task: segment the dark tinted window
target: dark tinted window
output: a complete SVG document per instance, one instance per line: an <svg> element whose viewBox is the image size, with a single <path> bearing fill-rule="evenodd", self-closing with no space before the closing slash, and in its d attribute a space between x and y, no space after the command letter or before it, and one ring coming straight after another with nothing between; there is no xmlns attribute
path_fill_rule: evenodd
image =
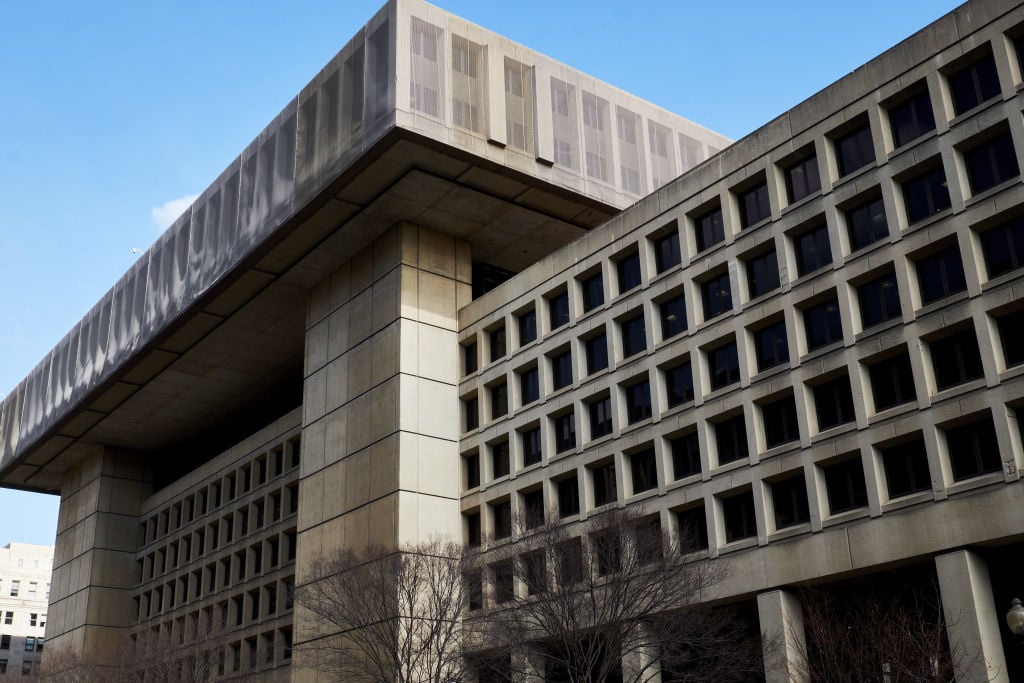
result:
<svg viewBox="0 0 1024 683"><path fill-rule="evenodd" d="M725 525L726 541L731 542L742 539L756 536L757 532L753 497L752 492L748 491L737 495L722 499L722 509Z"/></svg>
<svg viewBox="0 0 1024 683"><path fill-rule="evenodd" d="M557 390L572 384L573 379L572 368L572 360L570 351L566 351L551 357L552 376L553 388Z"/></svg>
<svg viewBox="0 0 1024 683"><path fill-rule="evenodd" d="M467 489L472 489L478 487L480 483L480 476L479 455L474 453L463 457L466 475L466 485Z"/></svg>
<svg viewBox="0 0 1024 683"><path fill-rule="evenodd" d="M679 234L673 225L673 229L668 233L654 240L655 261L657 272L660 273L665 271L681 262L681 255Z"/></svg>
<svg viewBox="0 0 1024 683"><path fill-rule="evenodd" d="M505 440L492 445L491 444L492 468L493 477L496 478L508 475L510 466L510 457L509 442Z"/></svg>
<svg viewBox="0 0 1024 683"><path fill-rule="evenodd" d="M711 388L715 390L736 382L740 379L737 347L736 342L732 342L707 352L708 359Z"/></svg>
<svg viewBox="0 0 1024 683"><path fill-rule="evenodd" d="M475 429L479 426L478 399L475 396L463 401L463 409L465 420L465 427L467 431Z"/></svg>
<svg viewBox="0 0 1024 683"><path fill-rule="evenodd" d="M621 293L631 290L641 284L640 260L638 254L636 253L624 257L616 263L618 277L619 291Z"/></svg>
<svg viewBox="0 0 1024 683"><path fill-rule="evenodd" d="M707 549L709 544L705 509L702 504L676 513L682 553L700 549Z"/></svg>
<svg viewBox="0 0 1024 683"><path fill-rule="evenodd" d="M727 270L720 275L700 284L705 318L707 320L732 310L732 301L730 283Z"/></svg>
<svg viewBox="0 0 1024 683"><path fill-rule="evenodd" d="M870 126L866 124L835 139L835 148L840 175L845 176L873 162L875 158Z"/></svg>
<svg viewBox="0 0 1024 683"><path fill-rule="evenodd" d="M895 147L900 147L935 129L935 123L929 95L927 90L922 90L901 103L890 108L889 113Z"/></svg>
<svg viewBox="0 0 1024 683"><path fill-rule="evenodd" d="M808 522L810 518L808 501L804 477L802 473L797 476L770 484L775 517L775 525L777 529L781 529Z"/></svg>
<svg viewBox="0 0 1024 683"><path fill-rule="evenodd" d="M835 297L817 305L805 309L803 313L808 350L811 351L834 342L841 341L843 337L838 302Z"/></svg>
<svg viewBox="0 0 1024 683"><path fill-rule="evenodd" d="M992 228L981 234L982 249L989 277L993 278L1004 273L1020 268L1024 263L1024 217L1017 217Z"/></svg>
<svg viewBox="0 0 1024 683"><path fill-rule="evenodd" d="M848 234L852 251L856 251L880 240L887 238L889 234L883 201L880 196L848 210L845 214Z"/></svg>
<svg viewBox="0 0 1024 683"><path fill-rule="evenodd" d="M574 448L576 444L574 413L570 412L552 419L555 433L555 448L558 453Z"/></svg>
<svg viewBox="0 0 1024 683"><path fill-rule="evenodd" d="M918 176L905 181L902 185L908 220L911 224L929 217L951 206L950 198L943 168L938 166Z"/></svg>
<svg viewBox="0 0 1024 683"><path fill-rule="evenodd" d="M608 463L608 464L592 468L592 475L594 490L594 500L595 506L601 506L613 502L617 499L616 480L614 463Z"/></svg>
<svg viewBox="0 0 1024 683"><path fill-rule="evenodd" d="M633 494L653 489L658 486L655 453L654 448L649 448L629 455L632 480Z"/></svg>
<svg viewBox="0 0 1024 683"><path fill-rule="evenodd" d="M521 401L524 406L539 399L539 372L537 366L523 371L520 375Z"/></svg>
<svg viewBox="0 0 1024 683"><path fill-rule="evenodd" d="M577 477L574 475L568 478L557 481L559 515L564 518L579 513L579 494Z"/></svg>
<svg viewBox="0 0 1024 683"><path fill-rule="evenodd" d="M901 311L898 288L894 272L889 272L857 287L858 299L860 307L862 327L866 329L881 323L901 316Z"/></svg>
<svg viewBox="0 0 1024 683"><path fill-rule="evenodd" d="M793 238L798 274L802 276L819 269L831 263L832 259L828 230L824 223Z"/></svg>
<svg viewBox="0 0 1024 683"><path fill-rule="evenodd" d="M476 372L478 367L477 362L477 344L475 343L464 345L463 350L464 374L468 375Z"/></svg>
<svg viewBox="0 0 1024 683"><path fill-rule="evenodd" d="M694 226L696 242L698 251L703 251L719 243L724 241L724 224L722 211L720 207L710 212L694 218Z"/></svg>
<svg viewBox="0 0 1024 683"><path fill-rule="evenodd" d="M1007 131L970 149L965 151L963 155L972 194L977 194L1020 175L1020 171L1010 133Z"/></svg>
<svg viewBox="0 0 1024 683"><path fill-rule="evenodd" d="M523 455L523 466L528 467L541 461L542 454L541 443L541 432L539 427L521 431L521 440Z"/></svg>
<svg viewBox="0 0 1024 683"><path fill-rule="evenodd" d="M518 316L519 336L520 346L524 346L537 338L536 317L536 311L532 309Z"/></svg>
<svg viewBox="0 0 1024 683"><path fill-rule="evenodd" d="M512 532L511 507L510 502L504 502L491 505L494 525L494 538L501 539L510 537Z"/></svg>
<svg viewBox="0 0 1024 683"><path fill-rule="evenodd" d="M604 304L603 276L599 273L586 278L581 282L582 292L582 301L584 313Z"/></svg>
<svg viewBox="0 0 1024 683"><path fill-rule="evenodd" d="M784 173L788 198L790 203L796 202L820 190L821 186L818 165L816 156L810 156L785 169Z"/></svg>
<svg viewBox="0 0 1024 683"><path fill-rule="evenodd" d="M686 362L665 370L665 378L668 407L673 407L694 399L694 391L692 375L692 367L690 362Z"/></svg>
<svg viewBox="0 0 1024 683"><path fill-rule="evenodd" d="M900 354L875 363L869 366L869 372L873 397L876 411L881 411L894 406L916 400L916 393L910 361L908 354L904 352Z"/></svg>
<svg viewBox="0 0 1024 683"><path fill-rule="evenodd" d="M850 381L848 376L844 375L831 380L814 386L813 393L819 430L823 431L838 425L854 421L855 417Z"/></svg>
<svg viewBox="0 0 1024 683"><path fill-rule="evenodd" d="M643 314L622 322L621 326L623 353L624 359L646 350L646 345L645 319Z"/></svg>
<svg viewBox="0 0 1024 683"><path fill-rule="evenodd" d="M948 77L949 84L956 114L958 115L1000 94L1000 87L995 62L992 53L988 53Z"/></svg>
<svg viewBox="0 0 1024 683"><path fill-rule="evenodd" d="M680 333L687 329L686 309L684 295L680 294L664 301L659 304L659 314L661 319L662 331L662 338L667 339Z"/></svg>
<svg viewBox="0 0 1024 683"><path fill-rule="evenodd" d="M961 253L957 244L953 244L939 251L921 258L915 263L923 306L966 289L966 284Z"/></svg>
<svg viewBox="0 0 1024 683"><path fill-rule="evenodd" d="M467 540L467 546L472 547L479 547L481 543L481 522L479 512L466 514Z"/></svg>
<svg viewBox="0 0 1024 683"><path fill-rule="evenodd" d="M770 217L771 211L769 203L767 182L764 182L738 195L741 226L746 228L756 224Z"/></svg>
<svg viewBox="0 0 1024 683"><path fill-rule="evenodd" d="M1024 328L1024 309L1001 315L996 319L1006 365L1010 367L1024 363L1024 345L1016 335L1021 333Z"/></svg>
<svg viewBox="0 0 1024 683"><path fill-rule="evenodd" d="M491 401L491 412L492 420L506 415L508 411L508 394L507 383L503 382L500 384L490 387Z"/></svg>
<svg viewBox="0 0 1024 683"><path fill-rule="evenodd" d="M753 299L779 288L780 283L777 254L774 249L750 258L745 265L746 269L749 297Z"/></svg>
<svg viewBox="0 0 1024 683"><path fill-rule="evenodd" d="M747 458L749 454L746 433L744 415L740 414L714 424L718 462L721 465Z"/></svg>
<svg viewBox="0 0 1024 683"><path fill-rule="evenodd" d="M525 514L525 525L527 529L533 529L543 524L545 513L543 489L538 489L523 494L523 503Z"/></svg>
<svg viewBox="0 0 1024 683"><path fill-rule="evenodd" d="M670 445L672 456L674 477L676 480L701 473L701 466L698 435L695 431L670 439Z"/></svg>
<svg viewBox="0 0 1024 683"><path fill-rule="evenodd" d="M973 327L934 341L929 344L938 389L943 389L975 379L983 377L983 366L977 341Z"/></svg>
<svg viewBox="0 0 1024 683"><path fill-rule="evenodd" d="M588 374L592 374L608 367L607 338L605 334L600 334L584 341Z"/></svg>
<svg viewBox="0 0 1024 683"><path fill-rule="evenodd" d="M829 505L830 513L835 514L867 505L868 501L864 476L861 461L855 458L823 468Z"/></svg>
<svg viewBox="0 0 1024 683"><path fill-rule="evenodd" d="M493 362L505 356L506 354L506 344L505 327L500 327L489 332L490 348L490 360Z"/></svg>
<svg viewBox="0 0 1024 683"><path fill-rule="evenodd" d="M761 406L762 420L764 426L765 444L768 449L787 443L799 440L799 431L794 397L790 395L783 398Z"/></svg>
<svg viewBox="0 0 1024 683"><path fill-rule="evenodd" d="M567 291L551 297L548 301L550 326L552 330L568 323L570 318L569 311L569 303Z"/></svg>
<svg viewBox="0 0 1024 683"><path fill-rule="evenodd" d="M626 400L627 416L629 423L634 423L650 417L652 412L650 389L650 384L649 380L644 380L625 388L625 396Z"/></svg>
<svg viewBox="0 0 1024 683"><path fill-rule="evenodd" d="M987 416L981 420L944 430L950 459L955 480L959 481L984 474L1002 470L1002 464L995 429L991 416Z"/></svg>
<svg viewBox="0 0 1024 683"><path fill-rule="evenodd" d="M588 407L590 416L590 420L591 440L612 433L613 427L610 397L607 396L589 403Z"/></svg>
<svg viewBox="0 0 1024 683"><path fill-rule="evenodd" d="M892 499L931 488L931 483L925 444L922 438L918 438L912 441L879 449L885 473L888 495Z"/></svg>
<svg viewBox="0 0 1024 683"><path fill-rule="evenodd" d="M789 361L787 334L784 319L778 321L753 332L754 348L758 369L762 371Z"/></svg>

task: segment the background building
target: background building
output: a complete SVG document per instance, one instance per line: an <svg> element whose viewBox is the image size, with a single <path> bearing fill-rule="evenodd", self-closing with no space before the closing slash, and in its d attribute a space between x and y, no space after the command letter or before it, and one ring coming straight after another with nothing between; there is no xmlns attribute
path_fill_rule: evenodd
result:
<svg viewBox="0 0 1024 683"><path fill-rule="evenodd" d="M1019 161L1024 150L1021 53L1024 7L979 0L965 5L720 153L728 140L424 3L397 0L386 5L7 398L0 413L0 476L5 485L61 493L49 643L89 651L119 646L129 630L193 644L212 628L223 632L221 674L289 678L292 646L303 637L287 597L310 558L337 548L412 542L443 532L489 548L520 540L504 523L537 497L582 533L587 517L610 506L642 506L665 529L704 528L709 555L731 569L712 598L744 603L766 633L790 639L799 605L790 588L807 583L912 582L935 575L949 620L949 640L980 654L959 675L964 680L1021 676L1021 663L1000 623L1021 558L1021 354L1011 336L1022 315L1018 302L1024 239ZM781 655L768 663L777 676L793 663Z"/></svg>
<svg viewBox="0 0 1024 683"><path fill-rule="evenodd" d="M54 551L53 547L12 542L0 549L0 674L16 675L38 673L43 650Z"/></svg>

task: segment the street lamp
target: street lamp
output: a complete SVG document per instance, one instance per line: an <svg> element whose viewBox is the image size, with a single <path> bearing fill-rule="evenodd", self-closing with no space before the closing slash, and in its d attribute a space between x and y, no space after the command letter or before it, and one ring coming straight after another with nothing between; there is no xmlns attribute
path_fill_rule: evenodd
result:
<svg viewBox="0 0 1024 683"><path fill-rule="evenodd" d="M1006 621L1009 628L1012 633L1018 636L1024 636L1024 608L1019 598L1014 598L1011 602L1010 608L1006 614Z"/></svg>

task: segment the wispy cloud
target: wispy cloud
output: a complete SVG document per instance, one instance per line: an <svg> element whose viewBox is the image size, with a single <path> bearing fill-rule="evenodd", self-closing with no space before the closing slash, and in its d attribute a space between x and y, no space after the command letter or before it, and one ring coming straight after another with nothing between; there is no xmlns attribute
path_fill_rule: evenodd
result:
<svg viewBox="0 0 1024 683"><path fill-rule="evenodd" d="M154 226L161 232L171 225L197 198L199 194L191 194L179 198L170 200L162 205L151 209L151 216Z"/></svg>

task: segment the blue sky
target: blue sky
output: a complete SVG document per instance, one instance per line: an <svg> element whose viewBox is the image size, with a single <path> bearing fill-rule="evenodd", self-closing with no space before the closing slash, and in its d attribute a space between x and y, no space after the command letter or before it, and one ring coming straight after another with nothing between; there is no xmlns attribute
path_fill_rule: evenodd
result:
<svg viewBox="0 0 1024 683"><path fill-rule="evenodd" d="M31 1L0 5L0 317L0 396L11 390L102 295L153 240L220 172L380 6L384 0L303 0L243 3L155 0ZM633 0L627 4L590 0L491 2L483 0L440 0L439 6L728 136L740 138L958 5L947 0L860 0L853 2ZM56 523L56 498L1 490L0 495L0 541L52 543Z"/></svg>

